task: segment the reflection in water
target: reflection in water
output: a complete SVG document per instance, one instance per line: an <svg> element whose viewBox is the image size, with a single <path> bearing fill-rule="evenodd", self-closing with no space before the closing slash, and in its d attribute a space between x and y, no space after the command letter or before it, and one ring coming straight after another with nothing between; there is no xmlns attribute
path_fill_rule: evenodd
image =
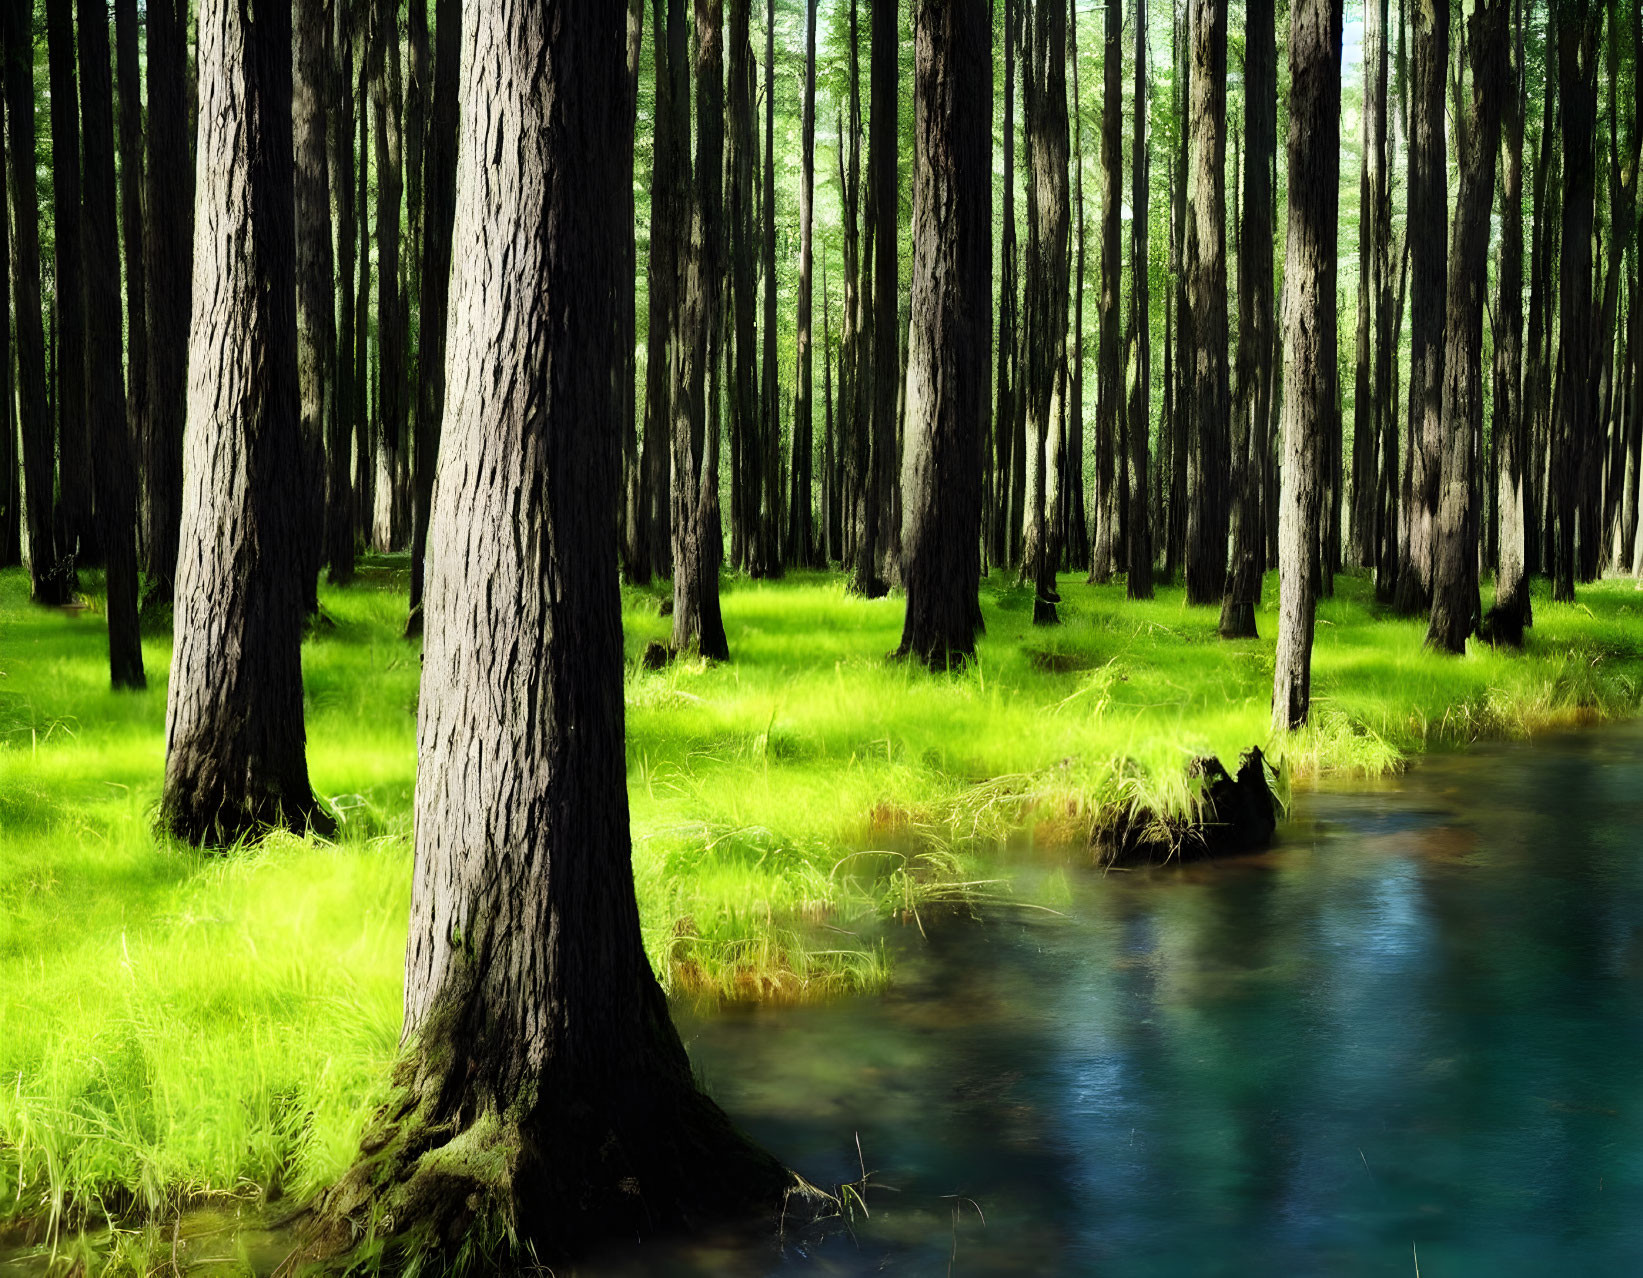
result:
<svg viewBox="0 0 1643 1278"><path fill-rule="evenodd" d="M1643 1273L1643 836L1643 729L1630 728L1430 760L1378 792L1304 795L1275 853L1239 862L1128 874L1075 873L1065 918L1018 911L947 923L897 953L897 986L887 997L818 1008L754 1008L680 1017L695 1063L717 1098L757 1137L819 1183L857 1181L869 1169L868 1209L848 1230L790 1233L781 1252L720 1244L609 1257L586 1273L636 1273L1389 1274L1482 1275ZM1023 875L1050 872L1054 858L1023 851Z"/></svg>

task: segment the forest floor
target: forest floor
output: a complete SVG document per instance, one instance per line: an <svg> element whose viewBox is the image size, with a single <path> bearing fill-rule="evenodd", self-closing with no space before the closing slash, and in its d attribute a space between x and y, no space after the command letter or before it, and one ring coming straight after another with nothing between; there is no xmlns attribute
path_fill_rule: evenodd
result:
<svg viewBox="0 0 1643 1278"><path fill-rule="evenodd" d="M1423 652L1424 622L1385 615L1362 576L1343 576L1319 612L1312 728L1280 744L1269 733L1276 581L1268 578L1258 641L1221 642L1215 609L1189 609L1178 586L1141 605L1066 574L1059 628L1032 628L1030 595L999 573L981 591L987 631L974 664L949 676L885 659L900 637L902 602L848 597L838 575L797 574L777 583L726 579L722 604L733 661L644 671L637 657L648 641L667 638L661 588L625 590L629 775L638 893L649 955L675 996L805 999L880 988L889 980L884 925L984 903L1056 906L1055 873L1028 899L1016 894L998 849L1006 839L1048 849L1069 872L1096 864L1089 831L1123 805L1176 814L1190 808L1189 759L1262 745L1293 780L1381 776L1422 750L1637 713L1643 695L1643 596L1628 579L1585 587L1574 606L1535 597L1536 624L1522 653L1475 646L1463 659ZM77 612L31 608L22 572L0 573L0 1222L29 1220L31 1232L100 1214L151 1218L211 1196L305 1196L348 1164L397 1044L410 873L418 650L402 639L408 571L403 559L371 559L351 588L321 590L325 618L304 645L310 775L342 822L336 843L280 836L215 856L158 840L151 829L163 771L168 634L163 625L144 641L151 687L138 695L109 691L101 599Z"/></svg>

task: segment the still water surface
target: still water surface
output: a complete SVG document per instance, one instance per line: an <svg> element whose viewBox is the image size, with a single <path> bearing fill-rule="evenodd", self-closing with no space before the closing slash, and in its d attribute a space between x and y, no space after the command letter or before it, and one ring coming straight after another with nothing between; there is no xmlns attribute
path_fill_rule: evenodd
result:
<svg viewBox="0 0 1643 1278"><path fill-rule="evenodd" d="M1233 863L1107 875L1024 849L1022 873L1066 876L1062 916L1012 909L932 927L928 941L894 938L896 985L887 996L818 1007L681 1011L681 1029L708 1087L748 1131L818 1184L871 1178L851 1228L791 1232L781 1252L722 1243L609 1257L581 1273L1280 1275L1643 1275L1643 725L1429 759L1380 789L1302 794L1274 852Z"/></svg>

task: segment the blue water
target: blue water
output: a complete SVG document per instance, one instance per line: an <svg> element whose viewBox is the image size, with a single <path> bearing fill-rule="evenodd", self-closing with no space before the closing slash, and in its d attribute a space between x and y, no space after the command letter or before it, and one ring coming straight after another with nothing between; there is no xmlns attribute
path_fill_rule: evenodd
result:
<svg viewBox="0 0 1643 1278"><path fill-rule="evenodd" d="M751 1134L818 1184L866 1180L865 1209L827 1227L787 1230L779 1248L721 1240L609 1258L587 1272L1222 1275L1630 1275L1643 1270L1643 728L1628 726L1432 759L1373 792L1303 794L1271 854L1222 864L1107 876L1062 854L1017 852L1024 875L1064 874L1071 890L1061 916L1006 908L895 939L895 986L887 996L804 1008L761 1007L678 1013L696 1066L715 1097Z"/></svg>

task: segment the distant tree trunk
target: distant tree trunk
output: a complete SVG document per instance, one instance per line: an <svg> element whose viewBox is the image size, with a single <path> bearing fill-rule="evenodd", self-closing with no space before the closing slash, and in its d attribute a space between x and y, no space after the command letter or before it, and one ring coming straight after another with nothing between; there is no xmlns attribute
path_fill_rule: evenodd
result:
<svg viewBox="0 0 1643 1278"><path fill-rule="evenodd" d="M187 69L187 0L147 0L146 78L148 135L147 211L144 272L152 286L147 295L149 417L145 453L148 571L144 607L172 602L179 545L183 482L183 428L187 407L190 314L192 306L192 269L194 178L190 155L190 98Z"/></svg>
<svg viewBox="0 0 1643 1278"><path fill-rule="evenodd" d="M21 481L17 423L12 413L15 400L12 357L13 347L10 317L10 261L9 202L5 195L7 148L4 129L0 127L0 569L22 563ZM0 31L0 87L4 84L6 74L3 31ZM3 90L0 90L0 117L4 111Z"/></svg>
<svg viewBox="0 0 1643 1278"><path fill-rule="evenodd" d="M29 13L20 5L0 7L4 35L6 118L8 130L8 182L11 208L16 211L11 238L10 271L16 327L19 420L25 491L31 597L36 603L58 605L69 603L73 589L72 560L57 545L55 437L48 400L45 338L42 318L39 219L28 214L38 208L32 33Z"/></svg>
<svg viewBox="0 0 1643 1278"><path fill-rule="evenodd" d="M730 247L733 343L730 405L732 565L739 567L749 565L759 520L759 406L755 360L757 348L754 224L753 63L750 30L750 0L729 0L730 59L727 162L729 167L726 215L730 225ZM847 274L855 237L850 191L844 191Z"/></svg>
<svg viewBox="0 0 1643 1278"><path fill-rule="evenodd" d="M1282 732L1303 726L1308 719L1315 604L1315 561L1322 547L1316 530L1326 503L1321 489L1324 429L1334 407L1331 401L1335 379L1341 75L1342 0L1296 0L1291 8L1288 201L1284 320L1283 464L1280 497L1280 601L1273 706L1273 730Z"/></svg>
<svg viewBox="0 0 1643 1278"><path fill-rule="evenodd" d="M1222 637L1254 637L1257 632L1255 612L1262 586L1260 563L1265 533L1260 498L1268 439L1264 425L1270 411L1273 332L1273 221L1272 162L1276 144L1277 85L1274 5L1271 0L1247 0L1245 25L1244 108L1247 159L1243 177L1243 206L1238 268L1239 334L1237 357L1237 397L1232 420L1232 552L1219 627Z"/></svg>
<svg viewBox="0 0 1643 1278"><path fill-rule="evenodd" d="M1366 112L1371 116L1369 145L1375 162L1371 180L1371 211L1365 221L1374 241L1370 267L1373 286L1373 378L1370 416L1379 460L1371 535L1377 598L1383 603L1394 602L1399 570L1399 424L1395 408L1394 370L1400 323L1395 316L1392 240L1391 176L1396 164L1395 141L1389 142L1390 101L1388 91L1389 6L1386 0L1374 0L1370 7L1374 38L1368 42L1370 66Z"/></svg>
<svg viewBox="0 0 1643 1278"><path fill-rule="evenodd" d="M1178 147L1172 171L1171 275L1174 281L1173 300L1174 327L1170 409L1164 427L1169 432L1171 464L1169 482L1164 575L1172 580L1178 565L1184 564L1186 543L1192 373L1191 309L1188 302L1186 278L1187 190L1190 168L1190 137L1184 123L1192 70L1189 50L1193 0L1182 0L1178 11L1172 4L1172 49L1175 71L1171 84L1172 116L1178 123Z"/></svg>
<svg viewBox="0 0 1643 1278"><path fill-rule="evenodd" d="M851 589L870 598L887 592L883 560L887 548L891 490L894 483L897 384L894 372L900 365L898 326L898 161L899 27L898 0L872 0L871 67L872 110L869 159L869 197L873 227L872 366L874 374L870 382L870 418L862 526ZM767 300L767 322L773 321L773 306Z"/></svg>
<svg viewBox="0 0 1643 1278"><path fill-rule="evenodd" d="M292 50L289 13L273 5L250 22L238 0L204 0L198 22L201 107L198 281L191 342L182 547L176 587L175 650L169 687L162 825L188 842L223 846L264 826L329 828L330 820L311 792L305 757L300 648L303 619L299 548L308 514L300 488L303 466L297 371L296 280L291 118Z"/></svg>
<svg viewBox="0 0 1643 1278"><path fill-rule="evenodd" d="M357 89L358 116L357 185L355 196L359 237L359 273L354 301L355 323L355 379L359 401L356 419L354 481L356 532L362 543L369 544L374 532L375 508L376 430L370 355L371 225L368 197L370 170L369 120L371 37L368 27L369 12L359 13L361 51ZM380 333L377 366L380 370Z"/></svg>
<svg viewBox="0 0 1643 1278"><path fill-rule="evenodd" d="M615 354L615 373L623 398L623 416L620 560L624 577L632 583L649 577L644 546L647 537L644 474L642 467L637 392L637 283L633 288L624 288L620 301L622 342ZM624 133L636 136L639 87L645 22L645 0L628 0L626 110L629 121ZM638 278L637 202L630 187L623 209L624 226L629 228L623 242L627 277ZM417 533L426 541L426 522L422 522ZM425 477L431 483L431 470Z"/></svg>
<svg viewBox="0 0 1643 1278"><path fill-rule="evenodd" d="M107 618L111 683L116 688L146 687L139 621L139 588L136 546L134 475L123 382L121 284L115 164L115 149L108 8L104 0L78 0L78 45L85 170L84 235L88 332L86 379L94 446L92 453L97 518L106 567Z"/></svg>
<svg viewBox="0 0 1643 1278"><path fill-rule="evenodd" d="M1409 156L1407 233L1412 257L1410 412L1410 454L1409 551L1403 562L1396 599L1398 610L1411 615L1429 611L1431 603L1434 562L1434 530L1441 465L1445 309L1447 278L1447 221L1448 197L1444 93L1449 43L1450 11L1448 5L1417 5L1414 10L1412 135Z"/></svg>
<svg viewBox="0 0 1643 1278"><path fill-rule="evenodd" d="M402 256L405 279L401 303L408 347L412 338L411 305L413 298L418 304L416 334L420 334L421 273L424 263L425 170L428 118L432 77L427 0L406 0L406 75L404 84L403 137L405 204ZM420 400L418 381L422 373L416 360L420 345L410 347L407 404L412 476L408 497L409 525L415 530L415 443L419 430L417 416Z"/></svg>
<svg viewBox="0 0 1643 1278"><path fill-rule="evenodd" d="M325 0L295 0L292 9L294 51L293 138L294 142L297 297L297 346L303 466L299 492L308 509L299 529L301 583L307 611L318 611L317 580L325 549L323 540L326 480L325 456L327 441L336 442L335 368L336 364L335 283L327 138L327 105L332 77L328 53L328 29Z"/></svg>
<svg viewBox="0 0 1643 1278"><path fill-rule="evenodd" d="M135 0L115 0L114 6L121 234L124 244L125 275L127 458L131 469L127 481L133 490L133 502L138 505L146 502L137 480L138 452L148 434L148 388L147 287L144 257L144 132L140 74L139 29ZM140 542L147 529L146 513L135 506L139 561L147 562L148 547Z"/></svg>
<svg viewBox="0 0 1643 1278"><path fill-rule="evenodd" d="M765 63L765 121L763 155L763 189L760 226L762 266L762 360L759 443L761 506L755 541L757 550L751 570L755 577L779 577L783 573L780 403L777 352L777 325L775 243L774 44L775 0L767 0Z"/></svg>
<svg viewBox="0 0 1643 1278"><path fill-rule="evenodd" d="M1101 263L1097 403L1095 526L1091 581L1106 581L1111 577L1118 548L1117 444L1124 399L1121 372L1120 298L1122 269L1121 216L1122 143L1122 5L1115 1L1105 5L1101 150Z"/></svg>
<svg viewBox="0 0 1643 1278"><path fill-rule="evenodd" d="M1016 160L1015 155L1015 102L1017 29L1024 0L1003 0L1005 87L1003 126L1003 181L998 314L998 341L995 409L993 422L994 458L990 559L995 566L1010 566L1012 530L1020 524L1020 512L1012 507L1012 477L1015 465L1013 449L1019 376L1014 364L1018 318L1018 259L1015 213Z"/></svg>
<svg viewBox="0 0 1643 1278"><path fill-rule="evenodd" d="M791 489L788 512L787 561L797 566L814 566L816 560L813 503L813 358L811 346L813 275L812 263L815 127L817 0L807 0L806 23L806 66L801 127L800 246L800 270L796 325L796 361L790 473Z"/></svg>
<svg viewBox="0 0 1643 1278"><path fill-rule="evenodd" d="M1076 22L1077 6L1068 0L1068 60L1071 70L1073 159L1072 236L1076 243L1076 263L1071 280L1073 324L1069 348L1068 392L1065 397L1062 461L1056 541L1061 548L1060 564L1077 567L1091 562L1093 553L1085 495L1083 386L1085 257L1086 223L1082 176L1083 167L1082 120L1079 86L1079 57Z"/></svg>
<svg viewBox="0 0 1643 1278"><path fill-rule="evenodd" d="M716 458L717 415L708 408L709 371L717 365L722 328L719 296L724 270L721 223L724 110L723 31L722 0L694 0L697 148L693 183L688 158L681 160L672 197L691 206L678 208L678 225L692 228L684 248L672 387L671 485L673 556L672 647L683 653L694 643L701 656L726 661L729 652L720 612L718 542L708 527L709 514L717 518L712 470L705 458ZM681 0L670 0L669 56L677 102L688 92Z"/></svg>
<svg viewBox="0 0 1643 1278"><path fill-rule="evenodd" d="M824 251L822 258L823 338L822 356L824 381L823 489L820 501L823 522L820 552L820 567L843 559L840 497L841 485L840 459L834 411L830 297L827 280L827 259Z"/></svg>
<svg viewBox="0 0 1643 1278"><path fill-rule="evenodd" d="M375 508L373 522L373 544L380 551L397 549L403 544L404 514L398 483L406 441L406 318L400 261L400 236L403 178L402 94L396 5L388 0L376 0L372 86L377 176L376 229L377 251L377 330L380 409L376 445Z"/></svg>
<svg viewBox="0 0 1643 1278"><path fill-rule="evenodd" d="M1479 0L1465 41L1472 69L1472 86L1464 130L1460 182L1451 247L1452 267L1448 284L1440 503L1435 527L1433 600L1427 645L1460 654L1477 625L1479 610L1479 511L1474 500L1482 435L1483 327L1484 292L1488 279L1490 224L1503 103L1507 90L1507 0Z"/></svg>
<svg viewBox="0 0 1643 1278"><path fill-rule="evenodd" d="M92 471L86 394L87 353L78 97L76 81L73 15L74 0L48 0L45 7L51 113L57 348L55 405L58 425L59 547L73 558L75 567L101 558L93 523Z"/></svg>
<svg viewBox="0 0 1643 1278"><path fill-rule="evenodd" d="M1195 604L1219 603L1226 585L1228 505L1224 480L1230 469L1225 190L1227 28L1228 0L1191 0L1191 69L1188 123L1191 157L1191 215L1187 229L1185 277L1190 306L1192 351L1186 561L1188 602Z"/></svg>
<svg viewBox="0 0 1643 1278"><path fill-rule="evenodd" d="M1529 288L1524 355L1522 406L1524 454L1524 575L1546 570L1547 562L1543 555L1544 469L1549 398L1550 300L1554 273L1551 267L1557 217L1547 211L1558 199L1555 176L1559 155L1554 143L1557 130L1557 77L1549 73L1544 76L1544 94L1539 118L1531 209L1532 236L1529 251ZM1546 14L1546 47L1555 51L1557 39L1558 4L1548 3ZM1531 601L1526 622L1533 617Z"/></svg>
<svg viewBox="0 0 1643 1278"><path fill-rule="evenodd" d="M1596 348L1593 303L1593 228L1596 180L1594 154L1597 73L1603 10L1594 0L1569 0L1560 13L1557 50L1564 152L1559 354L1563 380L1562 401L1557 427L1555 471L1560 481L1552 485L1558 517L1553 599L1570 602L1575 598L1577 517L1583 480L1591 480L1586 457L1595 446L1596 420L1595 374L1600 356Z"/></svg>
<svg viewBox="0 0 1643 1278"><path fill-rule="evenodd" d="M460 81L462 0L436 0L433 86L422 188L423 263L420 272L416 430L414 457L415 501L408 633L419 632L426 568L426 547L445 398L447 314L456 189L458 92ZM623 294L620 350L614 363L614 379L626 414L624 439L631 434L634 374L633 288L630 283ZM625 260L627 280L632 281L635 261L631 253ZM632 145L631 110L626 135L629 152Z"/></svg>
<svg viewBox="0 0 1643 1278"><path fill-rule="evenodd" d="M1498 558L1494 603L1490 617L1493 634L1509 638L1520 634L1529 617L1529 594L1526 564L1525 481L1528 463L1523 390L1523 244L1522 167L1526 89L1522 0L1518 0L1513 54L1504 91L1502 174L1500 199L1501 247L1499 255L1499 297L1494 339L1494 436L1497 460Z"/></svg>
<svg viewBox="0 0 1643 1278"><path fill-rule="evenodd" d="M670 468L672 423L671 388L671 351L677 336L674 328L681 259L681 239L689 230L676 222L677 201L673 197L677 166L688 159L688 102L675 104L670 34L667 27L667 0L652 0L652 41L654 72L654 139L651 183L650 250L647 291L648 311L646 397L640 461L644 515L641 521L644 556L635 556L629 566L629 580L643 583L654 574L670 574L672 549Z"/></svg>
<svg viewBox="0 0 1643 1278"><path fill-rule="evenodd" d="M610 335L618 330L623 198L623 7L600 0L473 6L468 9L461 93L463 181L454 234L449 402L430 538L411 926L406 957L404 1054L394 1073L395 1099L378 1114L356 1168L328 1195L322 1211L344 1246L371 1222L395 1222L387 1253L395 1265L432 1250L447 1264L465 1238L515 1239L501 1261L556 1264L599 1238L645 1236L710 1217L757 1212L773 1220L794 1178L747 1142L696 1086L661 990L646 962L634 893L624 772L621 619L615 543L621 401L610 376ZM510 164L467 163L495 139Z"/></svg>
<svg viewBox="0 0 1643 1278"><path fill-rule="evenodd" d="M1150 192L1150 153L1148 147L1148 120L1150 109L1146 0L1136 0L1135 19L1136 76L1132 155L1131 275L1132 285L1130 317L1133 348L1128 430L1132 477L1127 545L1128 553L1127 596L1132 599L1152 598L1153 541L1149 518L1149 458L1151 355L1149 216Z"/></svg>
<svg viewBox="0 0 1643 1278"><path fill-rule="evenodd" d="M325 487L324 552L328 581L335 586L350 582L354 576L355 526L350 456L363 389L355 374L356 329L354 311L355 271L358 237L355 183L353 73L353 26L347 5L331 0L331 41L328 53L328 174L336 219L334 312L338 338L334 363L335 408L326 444L327 462Z"/></svg>
<svg viewBox="0 0 1643 1278"><path fill-rule="evenodd" d="M1386 0L1366 0L1364 7L1364 108L1362 114L1362 161L1360 185L1360 210L1353 430L1353 496L1350 525L1350 551L1355 564L1372 568L1377 562L1376 522L1379 458L1377 430L1381 406L1375 396L1377 315L1381 292L1383 190L1386 182L1386 61L1385 54Z"/></svg>
<svg viewBox="0 0 1643 1278"><path fill-rule="evenodd" d="M991 316L991 22L981 5L925 5L915 8L915 136L919 163L914 167L912 322L909 327L908 415L903 463L903 574L907 588L907 606L899 656L913 656L933 668L946 668L973 655L981 620L978 597Z"/></svg>

